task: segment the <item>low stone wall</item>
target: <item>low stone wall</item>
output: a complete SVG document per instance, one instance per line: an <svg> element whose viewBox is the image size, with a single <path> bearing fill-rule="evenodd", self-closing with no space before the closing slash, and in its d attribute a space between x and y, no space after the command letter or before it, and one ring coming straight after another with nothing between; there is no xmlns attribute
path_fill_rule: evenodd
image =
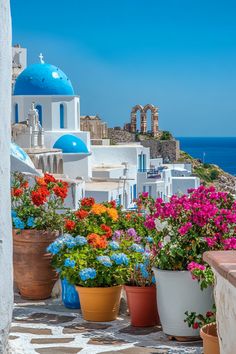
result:
<svg viewBox="0 0 236 354"><path fill-rule="evenodd" d="M154 159L158 157L162 157L165 163L165 160L171 162L178 160L180 152L179 144L179 140L157 140L151 139L149 140L145 140L141 141L141 144L145 147L149 147L150 149L150 155L151 159Z"/></svg>
<svg viewBox="0 0 236 354"><path fill-rule="evenodd" d="M109 128L108 131L108 137L110 140L112 145L113 144L126 143L135 142L136 141L135 134L134 134L122 129L113 128Z"/></svg>

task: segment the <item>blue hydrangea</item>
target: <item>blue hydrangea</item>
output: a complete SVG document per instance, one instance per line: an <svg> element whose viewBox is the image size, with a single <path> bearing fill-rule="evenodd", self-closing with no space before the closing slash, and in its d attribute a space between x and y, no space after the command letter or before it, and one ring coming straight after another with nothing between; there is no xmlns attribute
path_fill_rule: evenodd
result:
<svg viewBox="0 0 236 354"><path fill-rule="evenodd" d="M11 210L11 214L12 218L18 217L17 216L17 214L15 210Z"/></svg>
<svg viewBox="0 0 236 354"><path fill-rule="evenodd" d="M35 219L32 217L28 217L28 218L26 223L28 227L35 227Z"/></svg>
<svg viewBox="0 0 236 354"><path fill-rule="evenodd" d="M144 279L147 279L149 277L149 273L146 268L145 264L141 263L140 263L136 265L136 269L139 270L140 270L141 274Z"/></svg>
<svg viewBox="0 0 236 354"><path fill-rule="evenodd" d="M15 227L15 228L20 229L24 229L25 227L25 223L18 217L14 217L13 219L13 223Z"/></svg>
<svg viewBox="0 0 236 354"><path fill-rule="evenodd" d="M146 242L153 243L153 237L149 236L148 236L146 240L148 241Z"/></svg>
<svg viewBox="0 0 236 354"><path fill-rule="evenodd" d="M95 279L95 278L97 274L96 275L96 270L93 268L86 268L82 270L79 273L79 275L82 281L85 281L91 279Z"/></svg>
<svg viewBox="0 0 236 354"><path fill-rule="evenodd" d="M114 241L110 241L112 242L109 242L109 247L113 250L118 250L120 247L118 243L119 242Z"/></svg>
<svg viewBox="0 0 236 354"><path fill-rule="evenodd" d="M67 258L66 260L65 258L64 265L64 266L74 268L76 263L75 261L70 259L71 258Z"/></svg>
<svg viewBox="0 0 236 354"><path fill-rule="evenodd" d="M79 235L75 237L75 241L76 245L82 246L86 244L87 244L87 239L84 237Z"/></svg>
<svg viewBox="0 0 236 354"><path fill-rule="evenodd" d="M112 265L112 264L111 260L109 256L98 256L97 259L101 264L107 267L111 267Z"/></svg>
<svg viewBox="0 0 236 354"><path fill-rule="evenodd" d="M59 242L61 241L56 240L47 247L47 252L51 253L51 254L55 255L59 253L62 247L62 243Z"/></svg>
<svg viewBox="0 0 236 354"><path fill-rule="evenodd" d="M133 252L143 253L144 252L144 248L142 246L135 243L130 246L130 250L135 251Z"/></svg>
<svg viewBox="0 0 236 354"><path fill-rule="evenodd" d="M119 254L114 254L111 256L111 260L115 262L118 265L128 265L129 263L129 258L123 253L117 253Z"/></svg>

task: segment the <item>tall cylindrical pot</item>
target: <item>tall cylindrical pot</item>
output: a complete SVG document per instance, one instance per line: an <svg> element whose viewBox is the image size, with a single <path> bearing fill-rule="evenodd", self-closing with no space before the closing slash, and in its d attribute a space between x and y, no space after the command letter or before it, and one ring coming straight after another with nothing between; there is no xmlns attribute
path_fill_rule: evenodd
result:
<svg viewBox="0 0 236 354"><path fill-rule="evenodd" d="M212 324L208 324L202 327L200 331L200 335L203 340L203 344L204 354L220 354L219 339L218 337L216 323L210 323Z"/></svg>
<svg viewBox="0 0 236 354"><path fill-rule="evenodd" d="M80 302L78 294L74 285L69 283L67 279L65 278L63 279L61 279L62 295L62 301L65 307L72 309L80 309Z"/></svg>
<svg viewBox="0 0 236 354"><path fill-rule="evenodd" d="M17 230L13 229L13 256L14 276L14 280L19 291L22 297L26 299L37 300L49 298L51 295L52 289L58 277L56 272L51 265L52 255L46 251L47 247L55 240L59 233L37 230Z"/></svg>
<svg viewBox="0 0 236 354"><path fill-rule="evenodd" d="M210 287L202 291L197 280L193 280L190 271L167 271L154 268L153 270L155 275L157 290L157 304L161 323L164 333L171 336L180 337L199 337L199 330L187 327L189 326L184 321L186 311L204 314L212 308L214 302L213 295L213 289Z"/></svg>
<svg viewBox="0 0 236 354"><path fill-rule="evenodd" d="M80 301L82 314L84 319L88 321L101 322L106 322L115 320L117 318L119 309L120 301L122 286L116 286L104 288L97 288L99 287L89 288L77 286L76 288L79 294Z"/></svg>
<svg viewBox="0 0 236 354"><path fill-rule="evenodd" d="M159 324L159 318L157 309L156 290L155 286L146 287L130 286L125 286L129 311L131 319L131 325L137 327L147 327L154 326Z"/></svg>

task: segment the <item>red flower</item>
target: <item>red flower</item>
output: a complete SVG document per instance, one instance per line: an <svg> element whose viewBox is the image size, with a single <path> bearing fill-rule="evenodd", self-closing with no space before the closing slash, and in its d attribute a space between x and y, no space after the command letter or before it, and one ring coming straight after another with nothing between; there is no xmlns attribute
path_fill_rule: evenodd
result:
<svg viewBox="0 0 236 354"><path fill-rule="evenodd" d="M67 186L69 185L65 182L61 182L59 183L63 186L57 185L55 187L54 185L53 190L56 196L61 198L64 199L67 197L68 191Z"/></svg>
<svg viewBox="0 0 236 354"><path fill-rule="evenodd" d="M29 182L28 181L24 181L21 185L21 188L28 188L29 186Z"/></svg>
<svg viewBox="0 0 236 354"><path fill-rule="evenodd" d="M45 203L46 201L46 197L39 191L32 191L31 194L31 198L33 203L37 206L39 206Z"/></svg>
<svg viewBox="0 0 236 354"><path fill-rule="evenodd" d="M20 197L23 193L23 190L18 188L13 188L12 191L12 195L16 197Z"/></svg>
<svg viewBox="0 0 236 354"><path fill-rule="evenodd" d="M194 328L192 329L198 329L199 328L199 324L196 322L195 322L192 327Z"/></svg>
<svg viewBox="0 0 236 354"><path fill-rule="evenodd" d="M116 201L114 200L112 200L108 203L112 206L110 207L116 208Z"/></svg>
<svg viewBox="0 0 236 354"><path fill-rule="evenodd" d="M112 235L112 231L110 227L104 224L103 225L102 223L101 228L105 233L105 235L103 235L107 238L110 238Z"/></svg>
<svg viewBox="0 0 236 354"><path fill-rule="evenodd" d="M91 197L87 198L83 198L81 201L81 206L88 206L90 207L95 204L95 199Z"/></svg>
<svg viewBox="0 0 236 354"><path fill-rule="evenodd" d="M64 225L66 229L66 230L71 231L75 228L76 224L73 220L65 219L65 223Z"/></svg>
<svg viewBox="0 0 236 354"><path fill-rule="evenodd" d="M44 181L47 183L54 182L56 182L56 179L51 174L45 173L44 177Z"/></svg>
<svg viewBox="0 0 236 354"><path fill-rule="evenodd" d="M209 311L206 313L206 317L208 317L208 318L213 316L215 314L213 312Z"/></svg>
<svg viewBox="0 0 236 354"><path fill-rule="evenodd" d="M83 219L87 217L89 213L87 211L83 210L79 210L75 212L75 214L79 219Z"/></svg>

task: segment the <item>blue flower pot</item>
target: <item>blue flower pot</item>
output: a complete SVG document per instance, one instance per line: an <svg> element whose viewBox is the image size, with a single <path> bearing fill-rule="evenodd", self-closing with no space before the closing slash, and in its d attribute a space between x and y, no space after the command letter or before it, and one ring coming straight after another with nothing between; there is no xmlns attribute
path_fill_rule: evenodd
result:
<svg viewBox="0 0 236 354"><path fill-rule="evenodd" d="M67 280L66 278L62 279L61 278L62 294L62 299L63 303L66 308L75 309L80 309L80 302L79 297L74 285L70 284Z"/></svg>

